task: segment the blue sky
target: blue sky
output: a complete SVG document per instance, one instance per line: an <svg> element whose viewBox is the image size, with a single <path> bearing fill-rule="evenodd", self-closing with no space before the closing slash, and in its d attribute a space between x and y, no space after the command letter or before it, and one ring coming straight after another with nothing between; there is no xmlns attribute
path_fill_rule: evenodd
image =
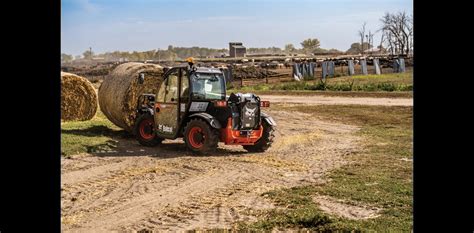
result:
<svg viewBox="0 0 474 233"><path fill-rule="evenodd" d="M319 38L322 48L334 48L346 51L351 43L359 41L357 33L363 23L367 21L367 27L374 32L380 27L380 19L385 12L405 11L409 14L413 12L413 0L312 0L189 0L62 0L61 13L61 51L68 54L79 55L90 47L96 53L111 51L142 51L156 49L166 49L168 45L183 47L195 46L217 48L227 48L230 41L242 41L246 47L283 47L290 42L299 48L301 41L307 38ZM380 38L379 33L375 38L376 44Z"/></svg>

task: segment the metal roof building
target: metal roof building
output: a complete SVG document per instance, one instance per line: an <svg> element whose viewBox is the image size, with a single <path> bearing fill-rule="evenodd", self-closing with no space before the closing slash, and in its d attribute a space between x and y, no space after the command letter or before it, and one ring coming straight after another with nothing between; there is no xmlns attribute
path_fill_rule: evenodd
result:
<svg viewBox="0 0 474 233"><path fill-rule="evenodd" d="M245 57L246 51L246 47L243 46L242 42L230 42L229 45L229 51L230 57Z"/></svg>

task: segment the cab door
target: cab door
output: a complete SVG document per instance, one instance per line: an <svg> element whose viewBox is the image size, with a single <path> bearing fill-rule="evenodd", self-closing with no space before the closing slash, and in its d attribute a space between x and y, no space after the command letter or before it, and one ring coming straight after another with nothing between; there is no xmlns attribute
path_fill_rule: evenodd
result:
<svg viewBox="0 0 474 233"><path fill-rule="evenodd" d="M155 119L156 131L157 135L163 138L173 139L176 138L179 127L178 123L179 121L179 100L178 96L180 95L180 79L182 72L180 68L172 68L165 77L165 78L158 92L157 97L155 103L155 113L154 115Z"/></svg>

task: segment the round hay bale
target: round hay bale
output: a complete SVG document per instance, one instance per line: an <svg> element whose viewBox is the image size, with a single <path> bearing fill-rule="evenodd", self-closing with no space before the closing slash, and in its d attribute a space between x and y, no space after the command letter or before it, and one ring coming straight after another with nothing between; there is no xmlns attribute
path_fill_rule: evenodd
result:
<svg viewBox="0 0 474 233"><path fill-rule="evenodd" d="M106 76L100 87L98 92L100 109L110 121L119 127L131 133L132 132L136 117L137 103L139 96L145 93L155 94L160 86L162 81L163 67L155 64L148 64L133 62L122 64L116 67L110 74ZM140 73L144 73L144 82L139 85L138 78Z"/></svg>
<svg viewBox="0 0 474 233"><path fill-rule="evenodd" d="M61 119L64 121L68 121L77 120L82 121L89 120L94 117L96 113L98 105L97 98L97 94L94 88L90 82L86 78L70 73L65 72L61 72Z"/></svg>

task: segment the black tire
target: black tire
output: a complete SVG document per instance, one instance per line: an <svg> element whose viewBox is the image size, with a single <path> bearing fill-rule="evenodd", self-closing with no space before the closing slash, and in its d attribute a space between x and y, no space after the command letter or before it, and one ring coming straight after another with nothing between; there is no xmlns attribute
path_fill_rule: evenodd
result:
<svg viewBox="0 0 474 233"><path fill-rule="evenodd" d="M147 114L140 115L135 124L134 131L135 136L137 140L141 145L151 147L155 146L161 143L164 139L157 136L154 130L154 119L152 115L148 114Z"/></svg>
<svg viewBox="0 0 474 233"><path fill-rule="evenodd" d="M249 152L264 152L268 149L269 149L273 142L274 136L274 130L273 126L269 124L264 120L262 118L263 133L262 137L253 145L244 145L243 148Z"/></svg>
<svg viewBox="0 0 474 233"><path fill-rule="evenodd" d="M188 148L193 152L199 154L204 154L215 151L218 145L219 137L219 131L211 126L203 120L198 118L196 118L189 121L185 128L184 133L184 140Z"/></svg>

